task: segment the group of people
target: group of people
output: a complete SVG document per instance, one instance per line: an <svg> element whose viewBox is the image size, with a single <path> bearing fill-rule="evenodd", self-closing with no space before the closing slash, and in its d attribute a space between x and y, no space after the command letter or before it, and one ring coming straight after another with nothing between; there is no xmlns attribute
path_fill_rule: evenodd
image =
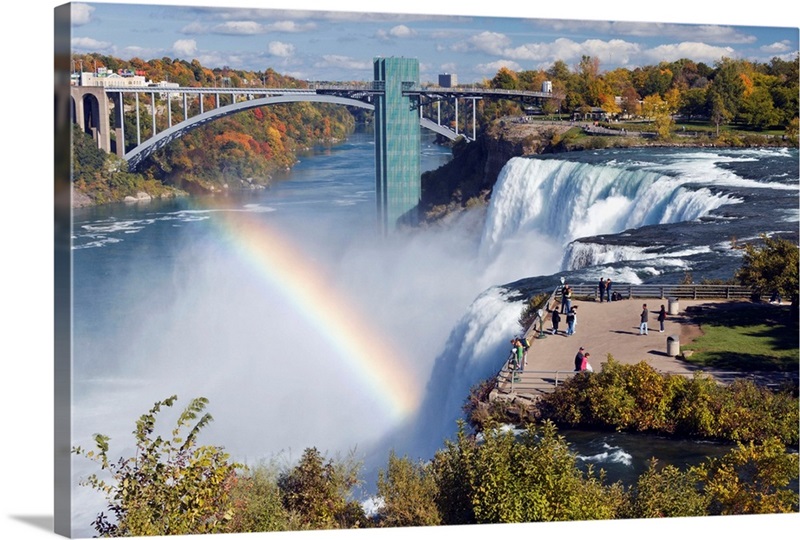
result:
<svg viewBox="0 0 800 540"><path fill-rule="evenodd" d="M563 335L570 336L574 335L577 322L577 310L578 306L571 306L565 316L567 328ZM552 327L550 332L553 336L559 334L559 327L562 319L561 314L558 309L554 309L550 312L551 316Z"/></svg>
<svg viewBox="0 0 800 540"><path fill-rule="evenodd" d="M523 371L525 366L527 353L529 346L528 338L516 336L511 341L512 346L508 361L509 368L513 371Z"/></svg>
<svg viewBox="0 0 800 540"><path fill-rule="evenodd" d="M566 319L567 328L564 332L565 337L574 335L577 322L577 312L578 306L572 305L572 287L565 282L561 289L561 299L560 306L549 311L552 323L551 334L556 335L560 334L560 325L562 318ZM529 344L526 338L516 336L511 341L512 347L508 362L509 369L513 371L524 371ZM575 371L594 371L588 359L591 353L585 351L584 347L580 347L575 357ZM616 293L612 291L611 278L605 279L601 278L599 282L600 302L605 298L608 302L616 299ZM647 304L642 304L642 310L640 314L639 335L648 335L650 314ZM667 316L666 307L662 304L657 314L657 319L659 323L659 332L664 332Z"/></svg>
<svg viewBox="0 0 800 540"><path fill-rule="evenodd" d="M580 347L578 352L575 357L574 362L575 372L584 371L589 372L593 372L593 368L589 362L590 353L583 348L585 347Z"/></svg>
<svg viewBox="0 0 800 540"><path fill-rule="evenodd" d="M648 335L648 329L649 313L647 304L643 304L640 316L639 335ZM663 333L665 329L665 323L667 314L665 306L662 304L658 313L657 317L660 327L659 332Z"/></svg>

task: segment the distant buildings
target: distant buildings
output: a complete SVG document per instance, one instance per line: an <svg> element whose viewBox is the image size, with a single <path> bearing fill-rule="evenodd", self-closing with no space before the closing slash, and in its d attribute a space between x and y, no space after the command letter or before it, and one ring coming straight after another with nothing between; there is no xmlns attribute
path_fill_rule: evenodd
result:
<svg viewBox="0 0 800 540"><path fill-rule="evenodd" d="M438 83L440 87L449 88L454 87L458 85L457 78L456 74L443 73L438 76Z"/></svg>
<svg viewBox="0 0 800 540"><path fill-rule="evenodd" d="M130 87L150 87L162 89L159 93L159 98L164 99L168 96L172 99L178 99L182 96L180 93L164 91L167 89L174 89L179 88L179 84L174 82L160 81L155 83L147 80L144 72L140 71L135 72L131 70L119 70L115 72L106 68L102 67L93 72L87 72L73 73L71 77L71 84L81 86L88 86L109 88Z"/></svg>
<svg viewBox="0 0 800 540"><path fill-rule="evenodd" d="M106 68L102 67L93 72L81 72L78 81L78 85L83 86L124 87L147 86L148 84L143 72L137 73L130 70L120 70L116 73Z"/></svg>

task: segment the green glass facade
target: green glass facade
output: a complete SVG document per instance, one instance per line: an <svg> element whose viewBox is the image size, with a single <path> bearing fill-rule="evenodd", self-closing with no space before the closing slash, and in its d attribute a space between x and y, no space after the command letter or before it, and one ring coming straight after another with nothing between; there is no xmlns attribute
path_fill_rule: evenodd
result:
<svg viewBox="0 0 800 540"><path fill-rule="evenodd" d="M392 232L400 223L416 223L418 219L418 207L421 195L420 178L420 126L419 113L415 97L403 95L403 87L419 87L419 64L416 58L374 58L374 81L384 87L384 93L376 97L375 109L376 187L379 225L384 233Z"/></svg>

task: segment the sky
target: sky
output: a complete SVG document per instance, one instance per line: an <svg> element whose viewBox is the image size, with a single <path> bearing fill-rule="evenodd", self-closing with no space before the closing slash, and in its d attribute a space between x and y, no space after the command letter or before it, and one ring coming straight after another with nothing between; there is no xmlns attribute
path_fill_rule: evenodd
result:
<svg viewBox="0 0 800 540"><path fill-rule="evenodd" d="M165 57L200 61L201 65L258 71L268 68L302 80L371 81L373 57L407 56L419 58L421 82L435 82L441 73L456 74L459 83L466 84L491 79L502 66L515 71L549 69L557 59L574 68L584 54L599 59L601 72L621 67L628 69L686 58L712 66L723 57L767 62L775 56L789 60L798 54L798 27L789 17L781 16L780 2L774 3L774 21L758 22L753 16L744 18L756 27L733 22L730 13L697 13L697 19L680 20L666 11L661 18L640 8L606 10L583 21L577 15L592 12L578 8L564 14L539 16L526 9L517 17L481 13L478 8L460 6L461 12L443 2L414 13L412 3L397 7L406 13L373 12L377 3L336 2L336 11L320 11L319 2L304 10L299 2L270 2L271 9L260 9L265 3L243 1L230 8L228 2L161 5L153 4L72 3L72 47L75 52L96 52L125 59L136 57L146 60ZM581 8L581 2L569 4Z"/></svg>

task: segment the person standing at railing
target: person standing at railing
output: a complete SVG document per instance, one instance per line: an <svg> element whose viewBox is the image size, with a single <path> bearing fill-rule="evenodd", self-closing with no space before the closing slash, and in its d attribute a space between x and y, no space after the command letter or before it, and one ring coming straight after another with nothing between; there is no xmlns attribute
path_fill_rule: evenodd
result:
<svg viewBox="0 0 800 540"><path fill-rule="evenodd" d="M598 288L599 290L599 300L602 304L604 298L605 292L606 284L605 280L601 277L599 280Z"/></svg>
<svg viewBox="0 0 800 540"><path fill-rule="evenodd" d="M611 278L607 278L605 286L605 289L607 298L607 302L611 302L612 298L612 294L611 291L612 285Z"/></svg>

